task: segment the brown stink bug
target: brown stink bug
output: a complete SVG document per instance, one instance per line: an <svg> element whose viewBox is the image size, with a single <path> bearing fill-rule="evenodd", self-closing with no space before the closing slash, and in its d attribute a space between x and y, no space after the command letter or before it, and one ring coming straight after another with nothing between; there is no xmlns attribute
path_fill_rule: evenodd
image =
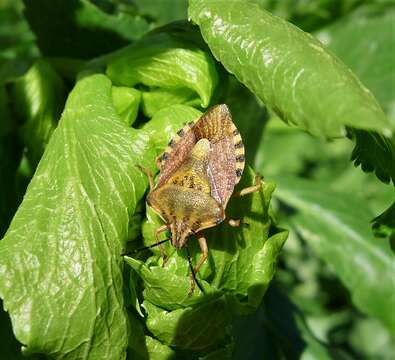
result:
<svg viewBox="0 0 395 360"><path fill-rule="evenodd" d="M170 230L172 245L179 249L185 246L190 235L196 235L201 249L202 255L194 270L193 276L197 273L208 256L208 248L202 230L216 226L225 220L225 209L232 194L243 173L245 162L244 146L239 132L232 121L231 115L228 107L224 104L214 106L202 115L199 119L184 126L170 141L167 148L159 159L160 174L155 186L153 176L148 170L143 169L149 177L150 183L150 191L147 198L147 202L160 216L166 224L156 230L156 239L159 244L159 233ZM260 189L260 179L257 178L254 186L242 190L238 193L239 197ZM232 226L240 225L240 220L229 220Z"/></svg>

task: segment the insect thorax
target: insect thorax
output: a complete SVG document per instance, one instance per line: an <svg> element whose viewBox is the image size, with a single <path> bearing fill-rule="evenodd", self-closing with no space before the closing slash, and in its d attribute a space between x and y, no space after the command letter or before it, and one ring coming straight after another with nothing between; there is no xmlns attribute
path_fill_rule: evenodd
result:
<svg viewBox="0 0 395 360"><path fill-rule="evenodd" d="M224 216L222 205L217 202L210 194L210 187L207 172L208 158L210 150L210 143L205 139L201 139L194 147L190 156L168 180L165 184L151 192L148 197L148 202L164 219L169 225L172 231L172 239L173 245L180 247L184 245L189 235L202 229L214 226L223 220Z"/></svg>

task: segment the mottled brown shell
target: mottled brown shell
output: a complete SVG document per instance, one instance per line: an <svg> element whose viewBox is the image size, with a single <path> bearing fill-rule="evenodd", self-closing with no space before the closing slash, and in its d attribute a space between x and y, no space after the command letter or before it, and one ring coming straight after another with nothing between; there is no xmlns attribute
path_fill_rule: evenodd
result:
<svg viewBox="0 0 395 360"><path fill-rule="evenodd" d="M190 153L195 144L201 139L205 139L209 140L211 147L207 169L212 197L225 208L235 186L239 181L243 173L245 161L244 152L244 146L240 135L234 124L228 107L224 104L212 107L197 120L186 125L172 138L161 158L160 173L156 187L156 189L164 185L174 173L183 163Z"/></svg>

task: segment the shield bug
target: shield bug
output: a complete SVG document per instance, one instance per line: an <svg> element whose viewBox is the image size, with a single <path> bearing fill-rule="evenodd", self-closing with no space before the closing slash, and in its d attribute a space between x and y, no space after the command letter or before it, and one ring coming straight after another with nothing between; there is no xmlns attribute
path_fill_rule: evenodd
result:
<svg viewBox="0 0 395 360"><path fill-rule="evenodd" d="M186 246L188 240L191 235L196 235L202 252L202 256L193 270L193 277L208 257L208 247L202 231L217 225L225 220L225 209L232 194L243 173L245 162L245 152L241 136L234 124L228 107L223 104L211 108L195 121L186 125L172 138L164 152L158 160L158 167L161 169L155 186L153 176L148 170L143 169L149 177L150 183L150 191L147 197L147 202L160 216L164 220L165 224L157 229L155 235L159 245L159 234L170 229L172 245L179 249ZM260 178L256 178L256 185L241 190L237 195L242 196L260 189ZM238 226L241 221L232 219L228 223L233 226Z"/></svg>

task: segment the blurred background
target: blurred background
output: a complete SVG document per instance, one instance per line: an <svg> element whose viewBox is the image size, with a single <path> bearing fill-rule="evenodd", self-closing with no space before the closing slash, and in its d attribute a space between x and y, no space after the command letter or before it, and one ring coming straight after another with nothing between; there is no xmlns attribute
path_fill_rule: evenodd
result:
<svg viewBox="0 0 395 360"><path fill-rule="evenodd" d="M355 167L350 159L354 146L352 140L344 139L328 142L286 125L269 111L246 89L230 78L220 96L230 107L235 118L248 117L242 132L248 150L248 160L264 177L280 184L273 203L274 212L280 224L290 230L277 275L265 298L265 304L257 314L240 320L240 333L236 334L243 346L239 349L246 356L261 358L269 347L277 359L283 354L282 348L295 348L288 352L301 355L303 347L307 342L311 348L325 342L330 357L362 359L394 359L395 344L386 328L377 320L361 313L353 303L351 294L339 280L337 264L328 262L325 255L310 246L312 239L300 229L303 219L283 201L291 187L310 190L329 197L333 194L344 199L345 211L358 218L358 208L363 207L373 218L389 207L395 198L394 187L378 180L374 174L366 173ZM41 155L37 154L29 159L23 153L28 141L25 119L35 114L20 114L15 104L10 105L9 84L25 73L34 60L42 56L51 57L63 82L63 93L67 94L74 82L73 78L80 65L86 60L117 49L137 39L148 31L171 22L187 18L187 0L94 0L88 1L0 0L0 106L1 112L0 135L0 235L3 236L15 211L18 206ZM269 11L312 33L351 68L376 97L394 125L395 123L395 18L394 1L378 0L256 0ZM8 314L0 312L0 359L20 359L19 345L13 336ZM56 99L59 106L46 116L59 117L65 98ZM377 241L385 241L388 236L394 236L384 230L376 232ZM326 237L337 236L328 229L322 229ZM62 62L64 56L72 58Z"/></svg>

